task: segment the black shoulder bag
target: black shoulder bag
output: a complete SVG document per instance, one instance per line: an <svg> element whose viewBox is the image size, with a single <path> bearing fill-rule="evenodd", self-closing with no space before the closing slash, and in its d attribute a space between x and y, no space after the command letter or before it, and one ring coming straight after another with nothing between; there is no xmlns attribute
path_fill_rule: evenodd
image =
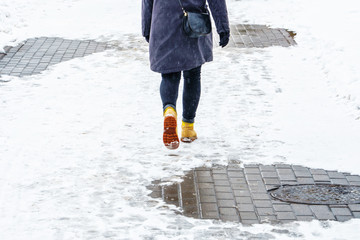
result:
<svg viewBox="0 0 360 240"><path fill-rule="evenodd" d="M211 33L212 28L211 23L210 15L207 9L205 13L198 13L186 11L183 6L180 0L178 0L184 14L183 19L183 29L186 35L191 38L198 38L202 36L205 36Z"/></svg>

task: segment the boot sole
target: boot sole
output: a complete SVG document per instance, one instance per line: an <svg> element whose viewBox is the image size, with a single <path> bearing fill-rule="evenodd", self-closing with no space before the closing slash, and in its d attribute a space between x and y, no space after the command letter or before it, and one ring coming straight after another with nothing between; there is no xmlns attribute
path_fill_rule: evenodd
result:
<svg viewBox="0 0 360 240"><path fill-rule="evenodd" d="M195 137L187 138L189 137L185 137L181 138L181 141L185 143L190 143L196 140L197 138L198 137L193 138Z"/></svg>
<svg viewBox="0 0 360 240"><path fill-rule="evenodd" d="M177 122L175 117L173 116L166 116L164 120L164 124L163 141L164 145L169 149L173 150L178 148L179 146L179 139L177 133Z"/></svg>

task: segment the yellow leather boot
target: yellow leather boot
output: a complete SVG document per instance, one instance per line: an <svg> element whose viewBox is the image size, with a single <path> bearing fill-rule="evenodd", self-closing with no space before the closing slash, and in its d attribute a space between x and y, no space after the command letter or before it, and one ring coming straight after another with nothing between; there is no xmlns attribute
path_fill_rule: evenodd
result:
<svg viewBox="0 0 360 240"><path fill-rule="evenodd" d="M190 143L197 139L197 135L195 131L194 130L194 123L189 123L182 121L182 126L181 141L183 142Z"/></svg>
<svg viewBox="0 0 360 240"><path fill-rule="evenodd" d="M177 149L179 146L179 140L177 132L177 115L176 110L172 107L167 107L164 112L164 124L163 141L164 145L169 149Z"/></svg>

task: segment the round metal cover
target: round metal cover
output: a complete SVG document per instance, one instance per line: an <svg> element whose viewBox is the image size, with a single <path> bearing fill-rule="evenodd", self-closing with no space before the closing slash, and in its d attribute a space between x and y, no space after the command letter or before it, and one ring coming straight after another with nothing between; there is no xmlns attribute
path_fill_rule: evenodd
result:
<svg viewBox="0 0 360 240"><path fill-rule="evenodd" d="M285 202L297 203L310 204L319 205L317 204L329 205L356 204L360 203L360 186L337 185L323 184L317 184L313 185L285 185L275 189L269 191L272 197Z"/></svg>

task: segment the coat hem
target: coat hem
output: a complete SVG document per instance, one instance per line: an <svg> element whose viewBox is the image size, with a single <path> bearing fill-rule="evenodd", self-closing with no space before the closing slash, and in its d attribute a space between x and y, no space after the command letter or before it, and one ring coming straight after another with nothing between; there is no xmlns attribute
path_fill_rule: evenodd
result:
<svg viewBox="0 0 360 240"><path fill-rule="evenodd" d="M168 69L164 70L151 68L152 71L159 73L166 74L176 72L184 71L192 69L200 66L207 62L209 62L213 61L213 58L212 58L208 60L205 60L201 62L198 64L192 64L191 66L185 67L181 67Z"/></svg>

